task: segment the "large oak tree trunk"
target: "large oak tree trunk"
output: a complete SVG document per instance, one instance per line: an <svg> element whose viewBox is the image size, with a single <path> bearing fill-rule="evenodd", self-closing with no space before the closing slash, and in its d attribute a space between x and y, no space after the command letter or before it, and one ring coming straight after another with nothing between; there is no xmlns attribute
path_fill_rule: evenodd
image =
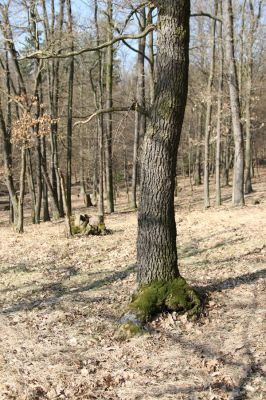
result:
<svg viewBox="0 0 266 400"><path fill-rule="evenodd" d="M141 195L138 222L137 257L138 263L138 281L141 286L156 280L169 280L179 276L177 262L176 229L174 203L174 196L177 154L187 97L189 54L188 56L190 2L186 0L175 1L166 0L153 2L158 8L160 19L160 29L158 33L158 49L155 74L155 100L151 110L150 121L144 141L142 161Z"/></svg>

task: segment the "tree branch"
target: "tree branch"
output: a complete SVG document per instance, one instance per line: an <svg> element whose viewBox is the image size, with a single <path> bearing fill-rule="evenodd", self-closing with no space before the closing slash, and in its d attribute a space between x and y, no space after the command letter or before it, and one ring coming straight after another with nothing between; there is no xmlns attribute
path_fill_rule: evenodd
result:
<svg viewBox="0 0 266 400"><path fill-rule="evenodd" d="M136 34L126 34L115 37L111 40L94 47L86 47L82 49L63 54L61 53L62 49L57 51L57 53L47 53L43 50L37 51L20 58L18 60L33 59L41 59L62 58L66 58L75 56L80 55L87 52L98 51L114 44L120 41L129 39L133 40L135 39L139 39L146 36L150 32L156 29L156 25L148 25L143 32Z"/></svg>
<svg viewBox="0 0 266 400"><path fill-rule="evenodd" d="M220 18L209 13L204 12L200 11L198 13L194 13L189 16L192 17L207 17L215 20L221 22L219 23L223 23L223 20Z"/></svg>
<svg viewBox="0 0 266 400"><path fill-rule="evenodd" d="M122 43L125 45L131 50L137 53L138 54L142 55L145 59L145 60L149 62L150 65L151 63L151 61L149 57L145 54L139 50L135 48L128 43L127 44L126 39L125 41L123 38Z"/></svg>
<svg viewBox="0 0 266 400"><path fill-rule="evenodd" d="M148 114L147 110L142 108L142 107L135 102L134 101L131 105L123 107L113 107L104 109L100 109L95 112L91 115L84 121L78 121L74 123L73 128L79 125L83 125L88 123L94 118L102 114L117 112L125 112L132 111L136 110L146 115Z"/></svg>

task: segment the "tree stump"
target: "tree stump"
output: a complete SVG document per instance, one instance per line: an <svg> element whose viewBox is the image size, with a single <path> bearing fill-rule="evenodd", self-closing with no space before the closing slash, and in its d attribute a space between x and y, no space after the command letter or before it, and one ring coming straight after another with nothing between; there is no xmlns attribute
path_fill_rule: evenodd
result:
<svg viewBox="0 0 266 400"><path fill-rule="evenodd" d="M102 216L100 216L92 217L86 214L78 214L73 218L72 219L72 230L73 234L94 235L99 235L97 236L111 234L111 231L106 228L104 221Z"/></svg>
<svg viewBox="0 0 266 400"><path fill-rule="evenodd" d="M90 194L89 193L85 193L84 196L84 201L85 205L87 208L92 207L93 207L93 205Z"/></svg>

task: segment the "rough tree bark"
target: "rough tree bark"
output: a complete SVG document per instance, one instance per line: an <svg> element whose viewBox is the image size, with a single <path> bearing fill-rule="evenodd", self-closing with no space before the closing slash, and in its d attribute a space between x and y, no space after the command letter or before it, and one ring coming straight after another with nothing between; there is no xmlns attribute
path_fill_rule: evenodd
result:
<svg viewBox="0 0 266 400"><path fill-rule="evenodd" d="M150 121L145 138L142 159L141 199L139 208L138 225L137 254L138 266L138 280L140 286L158 279L167 280L179 276L177 263L176 230L174 211L174 195L177 154L187 97L188 75L188 64L189 22L190 6L189 1L183 0L178 2L167 0L153 2L158 8L161 26L158 32L157 58L155 74L155 100L151 110Z"/></svg>
<svg viewBox="0 0 266 400"><path fill-rule="evenodd" d="M190 4L189 0L162 0L153 2L158 8L160 20L160 29L158 33L157 56L155 74L155 94L154 103L150 111L150 121L145 138L142 159L141 192L138 221L137 253L139 290L135 293L129 306L130 312L123 317L121 329L131 334L136 334L142 323L155 313L163 309L188 311L190 315L198 313L200 306L200 301L195 292L191 289L180 275L177 262L176 230L174 200L177 153L182 127L187 96L189 55L188 57Z"/></svg>

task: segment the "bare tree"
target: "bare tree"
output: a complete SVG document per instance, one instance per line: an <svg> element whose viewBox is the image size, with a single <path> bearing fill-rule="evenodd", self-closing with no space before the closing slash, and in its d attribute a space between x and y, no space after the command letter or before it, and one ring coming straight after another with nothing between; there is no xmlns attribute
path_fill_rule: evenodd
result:
<svg viewBox="0 0 266 400"><path fill-rule="evenodd" d="M227 77L230 95L230 100L234 140L235 146L234 165L233 188L232 200L234 205L244 205L244 148L243 133L241 123L239 95L239 91L237 78L235 57L234 42L233 17L232 0L226 0L224 9L225 31L225 51L227 66Z"/></svg>

